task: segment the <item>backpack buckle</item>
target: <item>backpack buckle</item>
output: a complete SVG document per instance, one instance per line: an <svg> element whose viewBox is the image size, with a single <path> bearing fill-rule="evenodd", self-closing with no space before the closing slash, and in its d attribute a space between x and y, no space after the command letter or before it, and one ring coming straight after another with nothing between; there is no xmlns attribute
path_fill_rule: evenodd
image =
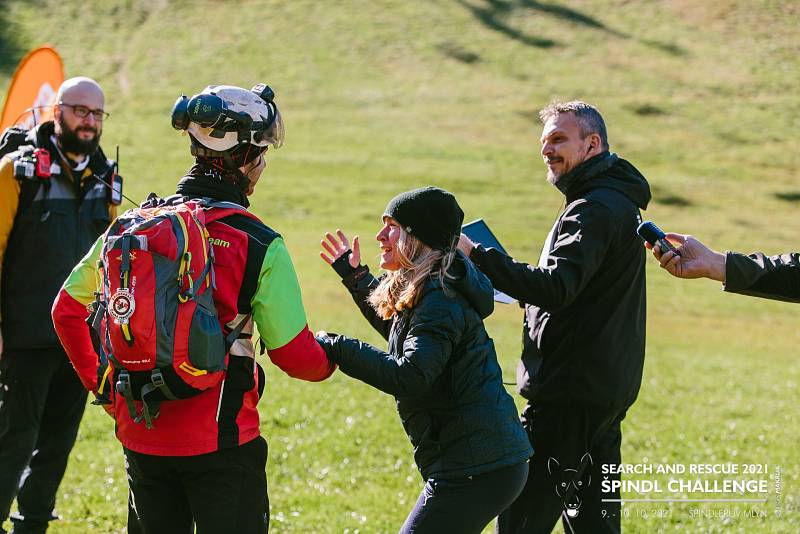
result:
<svg viewBox="0 0 800 534"><path fill-rule="evenodd" d="M151 381L154 385L158 387L162 387L165 383L162 373L159 369L154 369L151 374Z"/></svg>
<svg viewBox="0 0 800 534"><path fill-rule="evenodd" d="M126 405L130 416L133 421L138 423L141 419L141 417L137 412L133 399L133 395L129 373L124 370L119 373L115 386L115 390L125 399Z"/></svg>

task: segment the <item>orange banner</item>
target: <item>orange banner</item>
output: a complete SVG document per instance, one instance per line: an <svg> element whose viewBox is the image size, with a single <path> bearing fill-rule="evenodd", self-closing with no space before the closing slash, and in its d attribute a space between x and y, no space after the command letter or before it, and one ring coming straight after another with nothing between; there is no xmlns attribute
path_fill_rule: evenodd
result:
<svg viewBox="0 0 800 534"><path fill-rule="evenodd" d="M8 91L0 120L0 132L12 125L19 124L28 129L41 122L52 118L53 114L52 106L55 102L56 93L64 78L63 64L58 52L51 46L45 45L31 51L22 59L13 76Z"/></svg>

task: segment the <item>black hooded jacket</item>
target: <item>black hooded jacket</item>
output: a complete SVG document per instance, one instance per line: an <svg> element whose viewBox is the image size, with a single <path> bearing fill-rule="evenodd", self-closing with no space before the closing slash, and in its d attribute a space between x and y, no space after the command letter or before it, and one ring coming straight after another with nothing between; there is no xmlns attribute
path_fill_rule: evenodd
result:
<svg viewBox="0 0 800 534"><path fill-rule="evenodd" d="M523 396L534 402L574 403L609 408L625 408L633 403L639 391L644 361L646 316L645 249L635 230L641 221L640 209L645 209L650 199L649 185L643 176L628 162L607 151L582 163L559 179L557 186L566 197L566 207L556 221L545 243L538 266L518 262L494 249L475 248L470 257L490 279L495 287L525 304L523 351L517 375L518 388Z"/></svg>
<svg viewBox="0 0 800 534"><path fill-rule="evenodd" d="M751 296L796 303L800 303L800 253L796 252L772 256L768 256L759 252L748 255L730 251L726 255L726 270L725 291Z"/></svg>
<svg viewBox="0 0 800 534"><path fill-rule="evenodd" d="M482 319L493 311L493 291L489 282L466 257L458 256L450 272L458 279L445 281L449 291L444 290L438 280L430 279L423 288L421 297L414 307L397 315L391 320L382 320L366 301L378 282L363 265L343 280L363 314L377 331L389 341L388 353L360 341L342 336L319 338L328 356L345 373L395 396L401 421L414 449L415 460L423 478L456 478L484 473L523 462L533 454L528 439L517 417L513 400L504 388L493 342L485 330Z"/></svg>
<svg viewBox="0 0 800 534"><path fill-rule="evenodd" d="M13 216L13 226L7 242L2 268L2 334L6 349L37 349L61 347L50 316L52 304L62 284L73 268L108 226L114 212L108 201L107 187L102 181L108 182L114 162L107 159L99 147L91 156L85 169L80 172L68 170L69 162L61 157L58 147L54 143L55 129L53 121L46 121L28 132L25 144L48 151L52 161L50 179L21 180L18 210L14 213L1 216ZM11 159L4 159L1 165L4 172L11 172ZM11 195L12 191L2 191L2 195Z"/></svg>

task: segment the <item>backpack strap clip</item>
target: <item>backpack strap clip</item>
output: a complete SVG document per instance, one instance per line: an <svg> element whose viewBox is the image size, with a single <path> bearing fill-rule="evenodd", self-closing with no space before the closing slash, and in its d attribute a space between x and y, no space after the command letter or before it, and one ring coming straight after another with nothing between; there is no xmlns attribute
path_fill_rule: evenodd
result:
<svg viewBox="0 0 800 534"><path fill-rule="evenodd" d="M92 404L96 405L107 404L111 404L110 391L106 386L108 377L111 371L105 351L100 340L102 319L105 313L105 305L100 299L99 293L95 293L96 299L90 306L90 314L85 321L89 327L90 338L95 352L98 356L99 362L97 374L98 378L98 387Z"/></svg>
<svg viewBox="0 0 800 534"><path fill-rule="evenodd" d="M122 370L119 374L115 387L116 392L123 396L130 416L133 421L137 423L141 421L141 417L137 412L134 402L132 389L131 385L130 376L127 370Z"/></svg>
<svg viewBox="0 0 800 534"><path fill-rule="evenodd" d="M160 369L156 368L151 371L151 382L143 386L141 390L142 406L142 416L145 422L147 429L151 429L153 425L152 421L157 418L160 412L160 400L148 400L148 397L155 391L161 391L166 399L171 400L176 400L179 398L172 393L166 382Z"/></svg>

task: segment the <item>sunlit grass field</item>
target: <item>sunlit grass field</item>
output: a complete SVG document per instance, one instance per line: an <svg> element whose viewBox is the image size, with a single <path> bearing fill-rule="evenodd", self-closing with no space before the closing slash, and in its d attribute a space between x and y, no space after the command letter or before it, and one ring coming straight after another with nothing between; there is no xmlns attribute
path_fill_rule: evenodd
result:
<svg viewBox="0 0 800 534"><path fill-rule="evenodd" d="M606 118L612 150L633 162L650 180L655 198L644 215L666 230L695 234L715 248L776 253L798 249L798 204L800 200L800 7L793 1L482 0L321 2L296 0L226 2L5 0L0 11L0 89L7 86L16 63L29 48L49 41L63 54L67 76L92 75L106 88L108 119L102 142L108 153L119 143L127 196L141 200L150 190L166 196L191 162L187 138L170 128L169 111L179 93L194 94L210 83L271 84L286 122L287 146L269 154L267 170L251 200L255 212L285 237L298 271L311 328L345 333L381 344L358 314L334 273L316 255L324 231L339 228L362 237L365 259L375 267L378 249L372 239L387 201L398 192L432 183L455 192L469 220L484 216L514 258L534 262L563 198L544 181L536 112L554 97L584 99L598 106ZM643 464L768 464L768 503L626 503L623 530L633 533L686 532L796 533L800 531L799 306L725 294L715 282L673 280L652 261L648 266L648 335L645 373L640 396L623 424L623 460ZM268 382L261 404L262 429L270 445L268 467L273 533L377 533L397 531L422 486L391 398L341 374L319 385L290 380L276 367L264 361ZM124 530L127 488L121 452L111 421L97 407L89 406L58 500L54 533L117 532ZM512 382L520 347L521 310L500 305L486 324L496 343L506 380ZM627 492L624 497L709 497L698 493L643 495ZM778 469L782 493L775 491Z"/></svg>

